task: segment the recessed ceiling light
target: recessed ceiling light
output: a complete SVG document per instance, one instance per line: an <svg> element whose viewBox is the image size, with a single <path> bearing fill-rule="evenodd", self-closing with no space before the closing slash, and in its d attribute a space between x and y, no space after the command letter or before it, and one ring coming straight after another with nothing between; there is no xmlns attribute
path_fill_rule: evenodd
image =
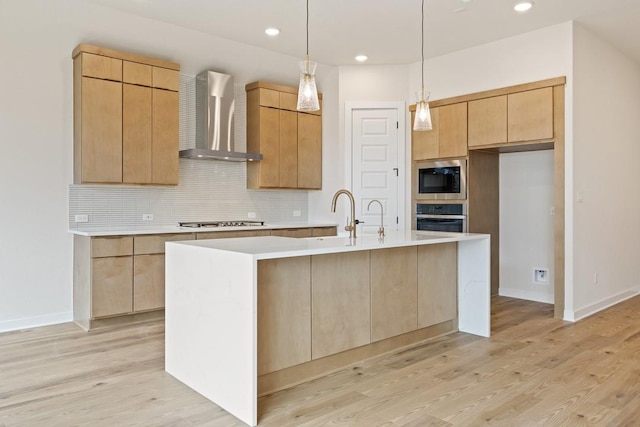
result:
<svg viewBox="0 0 640 427"><path fill-rule="evenodd" d="M533 7L534 2L529 0L527 1L518 1L514 6L514 10L518 12L525 12L529 10Z"/></svg>
<svg viewBox="0 0 640 427"><path fill-rule="evenodd" d="M276 28L267 28L265 31L266 34L270 36L275 36L279 34L280 32L280 30Z"/></svg>
<svg viewBox="0 0 640 427"><path fill-rule="evenodd" d="M365 55L358 55L354 58L359 62L363 62L367 60L369 58Z"/></svg>

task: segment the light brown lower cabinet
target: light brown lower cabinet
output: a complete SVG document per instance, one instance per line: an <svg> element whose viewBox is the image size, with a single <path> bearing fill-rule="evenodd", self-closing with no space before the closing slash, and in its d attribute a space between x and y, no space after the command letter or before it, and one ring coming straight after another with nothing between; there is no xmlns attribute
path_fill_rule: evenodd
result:
<svg viewBox="0 0 640 427"><path fill-rule="evenodd" d="M312 360L370 343L370 326L371 316L369 268L369 251L354 252L320 255L312 256L311 270L312 306Z"/></svg>
<svg viewBox="0 0 640 427"><path fill-rule="evenodd" d="M135 312L159 309L165 308L165 294L164 290L165 276L165 260L164 253L159 254L141 255L134 255L133 292L133 311Z"/></svg>
<svg viewBox="0 0 640 427"><path fill-rule="evenodd" d="M434 245L423 245L417 247L418 281L418 328L430 326L438 323L457 318L457 242Z"/></svg>
<svg viewBox="0 0 640 427"><path fill-rule="evenodd" d="M96 258L92 259L92 274L91 311L92 317L102 317L130 313L132 310L132 282L133 260L131 256L122 256L120 257L114 257Z"/></svg>
<svg viewBox="0 0 640 427"><path fill-rule="evenodd" d="M267 236L272 234L293 237L327 236L336 235L336 227L319 227L271 230L263 228L248 230L218 231L195 233L181 233L127 236L112 236L98 237L74 236L74 321L86 329L91 329L93 320L164 309L165 257L165 243L170 241Z"/></svg>
<svg viewBox="0 0 640 427"><path fill-rule="evenodd" d="M260 376L370 344L374 346L387 339L402 339L402 335L433 326L447 332L454 330L457 315L457 243L440 244L372 250L258 261L258 371Z"/></svg>
<svg viewBox="0 0 640 427"><path fill-rule="evenodd" d="M371 341L373 342L406 333L417 329L417 314L418 308L416 302L417 288L417 248L415 246L397 248L383 249L371 251Z"/></svg>
<svg viewBox="0 0 640 427"><path fill-rule="evenodd" d="M306 362L311 360L311 285L310 276L311 260L309 256L301 257L261 260L258 265L258 281L259 285L258 296L258 375L264 374Z"/></svg>

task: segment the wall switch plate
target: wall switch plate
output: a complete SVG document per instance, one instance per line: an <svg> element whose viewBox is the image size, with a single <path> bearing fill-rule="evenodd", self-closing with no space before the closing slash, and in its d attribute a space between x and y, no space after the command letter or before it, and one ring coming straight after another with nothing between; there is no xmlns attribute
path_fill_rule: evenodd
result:
<svg viewBox="0 0 640 427"><path fill-rule="evenodd" d="M248 218L251 219L255 219L256 217L256 213L254 212L248 212Z"/></svg>
<svg viewBox="0 0 640 427"><path fill-rule="evenodd" d="M154 215L152 214L143 214L142 216L142 220L145 221L152 221L154 219Z"/></svg>
<svg viewBox="0 0 640 427"><path fill-rule="evenodd" d="M549 283L549 273L548 269L544 268L538 268L534 269L534 282L539 283Z"/></svg>
<svg viewBox="0 0 640 427"><path fill-rule="evenodd" d="M293 212L293 216L296 217L300 217L301 215L301 211L299 210L294 210Z"/></svg>
<svg viewBox="0 0 640 427"><path fill-rule="evenodd" d="M78 215L75 215L75 217L74 219L76 223L88 222L89 220L88 215L82 214Z"/></svg>

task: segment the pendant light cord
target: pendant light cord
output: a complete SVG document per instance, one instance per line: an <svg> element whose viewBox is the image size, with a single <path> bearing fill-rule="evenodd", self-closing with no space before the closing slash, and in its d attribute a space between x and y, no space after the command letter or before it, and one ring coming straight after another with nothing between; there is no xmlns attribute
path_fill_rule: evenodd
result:
<svg viewBox="0 0 640 427"><path fill-rule="evenodd" d="M422 65L421 82L422 82L421 89L424 93L424 0L422 0L421 18L421 51Z"/></svg>
<svg viewBox="0 0 640 427"><path fill-rule="evenodd" d="M308 58L309 46L309 0L307 0L306 3L306 54Z"/></svg>

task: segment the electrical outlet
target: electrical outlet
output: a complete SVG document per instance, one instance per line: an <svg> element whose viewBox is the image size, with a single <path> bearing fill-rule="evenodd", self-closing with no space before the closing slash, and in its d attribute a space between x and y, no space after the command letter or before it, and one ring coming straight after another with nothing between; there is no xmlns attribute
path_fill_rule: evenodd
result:
<svg viewBox="0 0 640 427"><path fill-rule="evenodd" d="M256 213L254 212L248 212L248 218L251 219L255 219L256 217Z"/></svg>
<svg viewBox="0 0 640 427"><path fill-rule="evenodd" d="M154 215L152 214L143 214L142 216L142 220L145 221L152 221L154 219Z"/></svg>
<svg viewBox="0 0 640 427"><path fill-rule="evenodd" d="M293 212L293 216L296 217L300 217L301 215L301 211L299 210L294 210Z"/></svg>
<svg viewBox="0 0 640 427"><path fill-rule="evenodd" d="M534 269L534 282L539 283L549 283L549 274L548 269L544 268L538 268Z"/></svg>
<svg viewBox="0 0 640 427"><path fill-rule="evenodd" d="M88 215L84 214L79 214L81 215L75 215L75 217L74 219L76 223L81 223L90 221Z"/></svg>

